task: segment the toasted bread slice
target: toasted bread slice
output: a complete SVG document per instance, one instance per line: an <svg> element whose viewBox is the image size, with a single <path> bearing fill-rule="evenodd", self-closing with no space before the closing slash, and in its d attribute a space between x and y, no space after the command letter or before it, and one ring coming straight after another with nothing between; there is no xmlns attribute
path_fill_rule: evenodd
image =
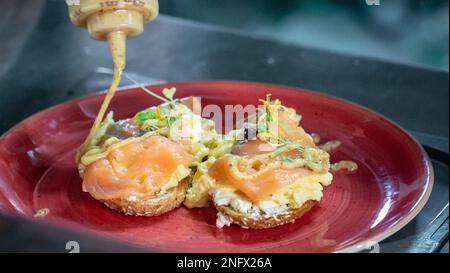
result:
<svg viewBox="0 0 450 273"><path fill-rule="evenodd" d="M282 213L276 215L255 217L251 217L235 210L228 206L219 206L215 205L216 209L224 216L233 223L245 228L258 229L263 229L270 228L294 222L301 217L313 207L317 202L311 200L304 203L301 207L294 209L290 209Z"/></svg>
<svg viewBox="0 0 450 273"><path fill-rule="evenodd" d="M100 201L110 208L125 214L127 215L142 216L155 216L163 214L172 210L180 206L183 201L185 197L185 193L188 185L189 177L187 177L179 182L178 186L165 193L149 197L133 200L121 198L122 199L100 200Z"/></svg>

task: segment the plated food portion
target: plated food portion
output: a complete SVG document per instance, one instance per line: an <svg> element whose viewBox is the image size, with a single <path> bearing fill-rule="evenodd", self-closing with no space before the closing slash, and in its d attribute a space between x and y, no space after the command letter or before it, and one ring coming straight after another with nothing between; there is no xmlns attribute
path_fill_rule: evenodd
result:
<svg viewBox="0 0 450 273"><path fill-rule="evenodd" d="M202 117L211 117L215 122L217 132L209 130L218 137L206 145L194 145L206 155L197 165L189 163L190 175L185 178L188 183L183 202L178 208L157 217L142 217L125 215L107 207L82 190L82 180L76 166L85 171L89 165L76 164L74 156L106 95L102 94L83 98L53 107L23 121L0 138L0 213L11 214L73 229L85 230L95 235L138 245L150 251L193 252L337 252L357 251L371 243L384 239L403 227L422 209L430 194L433 184L432 166L425 152L405 131L381 116L357 105L318 93L285 86L227 81L223 82L204 82L172 83L148 87L159 94L166 88L177 86L176 98L201 97ZM222 184L208 177L213 164L225 156L247 156L250 143L264 142L264 136L255 131L257 120L248 118L247 124L241 124L237 115L222 132L219 115L211 115L210 109L220 108L223 114L229 106L261 106L261 114L265 107L257 99L264 98L269 91L273 94L272 105L278 97L286 108L294 108L302 117L300 124L312 138L316 146L329 153L331 173L333 177L331 185L323 186L322 198L295 223L257 230L240 228L236 224L220 229L215 228L217 211L212 190ZM110 108L114 113L114 124L95 145L86 145L101 152L112 134L121 142L133 134L137 139L143 132L130 125L142 119L152 124L157 111L148 113L147 107L161 105L160 101L136 87L118 91ZM357 172L349 172L340 168L355 168L348 162L336 163L347 158L357 162ZM221 135L234 129L245 137L237 137L238 133ZM190 103L186 103L187 107L197 113ZM203 204L209 207L189 209ZM320 138L311 132L320 133ZM162 117L157 121L164 124Z"/></svg>
<svg viewBox="0 0 450 273"><path fill-rule="evenodd" d="M79 172L83 179L83 189L88 192L96 199L104 203L109 207L130 215L138 215L153 216L162 214L179 206L185 198L185 193L190 180L192 169L201 159L208 146L217 138L213 123L194 114L187 104L194 102L194 98L180 102L172 101L139 113L134 117L129 119L114 121L112 112L108 114L106 118L87 144L81 147L77 156ZM184 120L192 124L183 124Z"/></svg>
<svg viewBox="0 0 450 273"><path fill-rule="evenodd" d="M318 145L318 138L307 133L299 124L301 117L294 109L286 107L278 99L272 100L270 95L260 100L262 104L243 126L223 135L217 133L215 123L211 120L202 118L198 110L200 103L199 98L172 99L176 89L164 89L163 104L140 112L130 119L114 121L112 111L79 149L77 157L78 169L83 181L83 190L107 206L125 214L139 216L156 216L175 209L183 203L187 208L204 207L213 204L217 210L217 227L235 224L245 228L269 228L295 221L321 200L324 187L331 184L333 177L331 173L330 156L326 150L332 145Z"/></svg>
<svg viewBox="0 0 450 273"><path fill-rule="evenodd" d="M218 227L234 223L247 228L268 228L294 221L308 211L317 202L321 200L323 187L329 185L333 179L330 171L329 154L316 146L312 137L303 130L298 124L301 118L293 109L285 107L277 100L271 102L269 97L263 102L265 107L261 109L256 127L256 138L236 144L232 152L218 159L210 168L208 174L214 185L210 192L215 206L219 212L217 222ZM253 128L251 124L246 128Z"/></svg>

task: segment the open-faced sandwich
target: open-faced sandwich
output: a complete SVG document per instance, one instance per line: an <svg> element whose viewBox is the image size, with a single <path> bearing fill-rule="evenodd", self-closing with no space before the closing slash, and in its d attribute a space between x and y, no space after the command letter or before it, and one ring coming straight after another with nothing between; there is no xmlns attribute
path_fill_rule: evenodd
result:
<svg viewBox="0 0 450 273"><path fill-rule="evenodd" d="M79 172L83 180L83 190L88 192L96 199L102 202L109 207L129 215L150 216L160 215L179 206L185 198L185 193L197 164L208 154L210 146L215 144L217 135L212 121L205 119L191 111L196 102L195 97L182 100L172 100L174 90L167 90L163 91L168 96L167 101L159 106L137 113L134 118L114 121L112 111L96 130L79 149L77 157Z"/></svg>
<svg viewBox="0 0 450 273"><path fill-rule="evenodd" d="M282 106L279 100L271 101L269 96L263 101L264 107L259 109L257 124L247 124L240 130L232 132L225 137L230 152L222 156L209 165L208 171L189 188L197 197L202 196L201 201L193 205L204 206L208 195L217 209L217 226L222 227L233 223L246 228L268 228L295 221L313 207L315 203L321 200L323 187L330 184L333 176L330 172L329 154L317 146L312 137L299 126L300 117L293 109ZM192 205L191 198L184 202ZM256 138L249 138L248 135L256 135ZM228 143L233 143L231 150Z"/></svg>
<svg viewBox="0 0 450 273"><path fill-rule="evenodd" d="M242 127L223 135L217 134L214 121L202 118L199 114L201 106L198 98L173 99L175 89L164 89L165 96L163 104L138 113L132 118L114 121L112 111L93 131L78 151L77 160L84 190L109 207L126 214L140 216L156 216L174 209L183 203L187 208L204 207L213 204L218 211L216 225L220 228L226 225L236 224L245 228L269 228L295 221L321 200L323 188L331 183L332 179L329 150L339 145L336 140L319 146L317 138L307 133L299 125L301 118L294 109L283 106L279 100L272 101L269 94L255 114L253 120L244 123ZM357 168L356 164L342 161L336 168Z"/></svg>

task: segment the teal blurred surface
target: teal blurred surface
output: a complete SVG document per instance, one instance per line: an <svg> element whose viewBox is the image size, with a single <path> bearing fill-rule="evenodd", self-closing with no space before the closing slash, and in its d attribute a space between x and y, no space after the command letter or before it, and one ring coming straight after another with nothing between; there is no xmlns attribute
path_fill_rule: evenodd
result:
<svg viewBox="0 0 450 273"><path fill-rule="evenodd" d="M380 0L378 5L369 5L365 2L378 2L362 0L341 1L335 0L245 0L191 0L187 1L173 0L161 0L160 4L162 13L203 22L234 28L242 31L292 43L346 53L354 54L398 62L447 70L449 66L449 0Z"/></svg>

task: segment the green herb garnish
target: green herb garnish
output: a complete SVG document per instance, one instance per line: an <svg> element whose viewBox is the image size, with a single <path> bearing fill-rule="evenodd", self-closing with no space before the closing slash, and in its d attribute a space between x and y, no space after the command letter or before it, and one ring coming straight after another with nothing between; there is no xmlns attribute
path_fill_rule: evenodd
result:
<svg viewBox="0 0 450 273"><path fill-rule="evenodd" d="M147 120L151 119L155 119L156 117L156 111L154 110L151 110L147 111L143 111L136 114L135 118L138 122L142 123Z"/></svg>
<svg viewBox="0 0 450 273"><path fill-rule="evenodd" d="M162 92L165 97L171 101L173 101L173 97L176 92L176 88L172 87L173 88L165 88Z"/></svg>
<svg viewBox="0 0 450 273"><path fill-rule="evenodd" d="M273 121L270 110L271 102L271 98L272 94L268 93L270 94L266 94L266 98L265 100L261 99L259 101L263 103L264 107L264 112L263 116L265 113L265 127L264 125L265 131L269 131L270 127L270 122Z"/></svg>
<svg viewBox="0 0 450 273"><path fill-rule="evenodd" d="M166 124L170 127L171 125L176 119L175 117L167 116L166 115L165 120Z"/></svg>

